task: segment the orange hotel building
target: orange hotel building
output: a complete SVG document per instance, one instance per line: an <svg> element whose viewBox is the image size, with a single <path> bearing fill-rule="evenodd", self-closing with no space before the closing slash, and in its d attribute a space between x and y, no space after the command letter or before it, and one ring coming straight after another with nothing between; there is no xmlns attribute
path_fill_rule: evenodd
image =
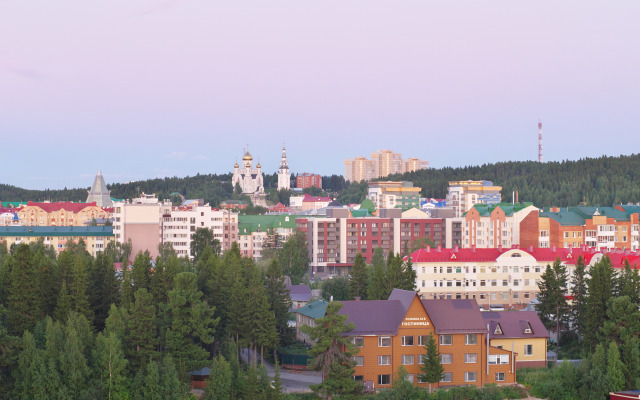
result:
<svg viewBox="0 0 640 400"><path fill-rule="evenodd" d="M427 388L430 384L420 382L418 376L421 372L422 357L426 354L425 345L429 335L433 335L436 340L444 369L443 381L431 385L432 388L465 385L483 386L488 383L503 384L515 384L515 353L510 350L488 345L489 331L475 300L471 299L455 299L423 300L413 291L394 289L388 300L357 301L344 301L340 314L348 315L348 322L353 322L356 329L347 333L360 351L353 357L356 363L354 379L362 381L368 391L391 387L400 365L408 372L407 379L418 386Z"/></svg>

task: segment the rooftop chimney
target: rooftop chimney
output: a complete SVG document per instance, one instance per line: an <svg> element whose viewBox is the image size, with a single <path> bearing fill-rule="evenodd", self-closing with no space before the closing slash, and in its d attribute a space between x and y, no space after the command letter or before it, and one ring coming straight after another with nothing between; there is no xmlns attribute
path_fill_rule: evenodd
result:
<svg viewBox="0 0 640 400"><path fill-rule="evenodd" d="M474 245L471 246L471 251L474 252L476 251L476 246Z"/></svg>
<svg viewBox="0 0 640 400"><path fill-rule="evenodd" d="M442 246L440 245L437 246L437 251L440 252L441 252L442 248Z"/></svg>
<svg viewBox="0 0 640 400"><path fill-rule="evenodd" d="M555 252L556 252L556 246L554 246L556 245L552 246L552 251Z"/></svg>
<svg viewBox="0 0 640 400"><path fill-rule="evenodd" d="M457 246L459 245L455 245L454 248L454 252L458 252L459 247Z"/></svg>
<svg viewBox="0 0 640 400"><path fill-rule="evenodd" d="M502 252L502 245L499 245L498 247L498 251L501 252Z"/></svg>

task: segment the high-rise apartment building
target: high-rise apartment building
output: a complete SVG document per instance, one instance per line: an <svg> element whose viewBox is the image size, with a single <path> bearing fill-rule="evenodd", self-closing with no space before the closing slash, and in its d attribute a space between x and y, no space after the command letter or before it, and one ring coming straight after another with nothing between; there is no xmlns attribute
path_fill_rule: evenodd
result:
<svg viewBox="0 0 640 400"><path fill-rule="evenodd" d="M492 181L450 181L447 196L447 206L453 207L456 217L460 217L476 204L497 204L501 202L501 186L494 186Z"/></svg>
<svg viewBox="0 0 640 400"><path fill-rule="evenodd" d="M345 180L352 182L369 181L395 174L415 171L421 169L428 169L429 165L428 161L424 161L414 158L402 159L402 155L389 150L379 150L372 153L370 160L364 157L357 157L345 160Z"/></svg>

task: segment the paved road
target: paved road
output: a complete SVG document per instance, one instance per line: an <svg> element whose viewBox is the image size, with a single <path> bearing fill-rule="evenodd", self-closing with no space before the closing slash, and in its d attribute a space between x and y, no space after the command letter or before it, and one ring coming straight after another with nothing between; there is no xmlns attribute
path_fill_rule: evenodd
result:
<svg viewBox="0 0 640 400"><path fill-rule="evenodd" d="M292 393L311 392L309 385L321 383L322 380L321 373L317 371L300 371L296 372L280 369L280 377L285 393ZM253 352L244 348L241 352L241 356L244 361L248 363L248 357L250 353L253 358ZM270 377L274 377L274 366L265 360L264 363Z"/></svg>

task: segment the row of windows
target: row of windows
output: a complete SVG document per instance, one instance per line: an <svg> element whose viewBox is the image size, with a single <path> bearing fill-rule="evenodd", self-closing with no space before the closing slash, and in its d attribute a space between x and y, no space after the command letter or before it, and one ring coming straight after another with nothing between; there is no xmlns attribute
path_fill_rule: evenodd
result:
<svg viewBox="0 0 640 400"><path fill-rule="evenodd" d="M378 385L391 385L392 374L383 374L378 376ZM464 382L477 382L477 372L464 372ZM453 382L453 372L444 372L442 380L439 382ZM505 380L505 372L497 372L495 375L495 380L500 382ZM413 383L415 378L414 374L407 374L405 377L406 380ZM364 377L361 375L357 375L352 378L357 381L363 381ZM418 383L428 383L422 379L421 381L421 376L419 373L418 378Z"/></svg>
<svg viewBox="0 0 640 400"><path fill-rule="evenodd" d="M538 266L531 267L527 266L522 267L518 266L511 266L513 267L506 266L500 267L496 266L486 267L480 267L472 266L474 267L450 266L441 266L437 267L433 267L433 273L472 273L476 273L479 268L480 273L485 273L489 272L494 273L509 273L510 268L512 273L520 273L520 268L525 273L530 273L532 270L536 273L540 273L542 268ZM427 267L421 267L421 273L423 274L427 273Z"/></svg>
<svg viewBox="0 0 640 400"><path fill-rule="evenodd" d="M423 364L426 354L412 355L405 355L407 354L401 356L401 365L414 365L417 359L418 364ZM464 363L478 363L478 358L477 353L465 353L464 358ZM391 355L379 355L377 365L383 366L384 365L391 365ZM440 354L441 364L453 364L453 354ZM364 356L353 356L353 360L357 366L364 366Z"/></svg>
<svg viewBox="0 0 640 400"><path fill-rule="evenodd" d="M391 347L391 336L378 336L378 347ZM465 334L465 345L477 345L477 334ZM452 335L439 335L439 345L452 345ZM414 346L414 336L401 336L401 346ZM426 346L428 341L429 335L419 335L417 338L417 346ZM364 337L358 336L352 338L352 342L356 347L360 347L364 346Z"/></svg>

